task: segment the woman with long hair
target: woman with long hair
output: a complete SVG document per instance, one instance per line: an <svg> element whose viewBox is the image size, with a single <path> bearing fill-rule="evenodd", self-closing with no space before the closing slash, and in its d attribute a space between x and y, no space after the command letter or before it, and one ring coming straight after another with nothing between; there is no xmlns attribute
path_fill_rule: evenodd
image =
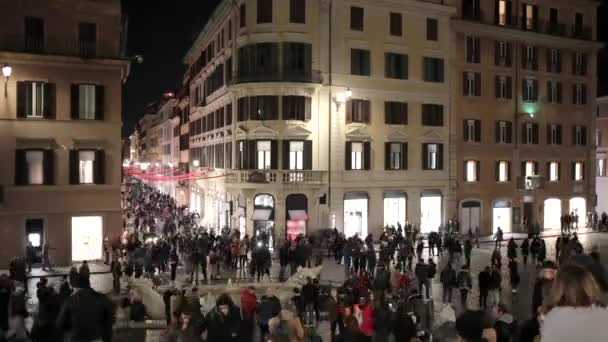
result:
<svg viewBox="0 0 608 342"><path fill-rule="evenodd" d="M593 342L605 341L608 334L608 311L604 294L590 272L579 265L571 264L562 267L558 272L550 292L545 300L544 307L545 315L541 315L541 341L554 342L578 341Z"/></svg>

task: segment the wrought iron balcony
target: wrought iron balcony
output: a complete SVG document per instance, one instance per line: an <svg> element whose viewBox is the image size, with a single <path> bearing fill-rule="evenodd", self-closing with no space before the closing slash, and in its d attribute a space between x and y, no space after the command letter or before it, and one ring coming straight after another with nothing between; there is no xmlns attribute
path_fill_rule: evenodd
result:
<svg viewBox="0 0 608 342"><path fill-rule="evenodd" d="M479 10L464 10L463 8L462 14L462 18L463 20L481 22L483 21L484 15L483 11Z"/></svg>
<svg viewBox="0 0 608 342"><path fill-rule="evenodd" d="M295 185L303 184L306 185L320 185L326 183L326 171L300 170L289 171L275 170L226 170L227 175L225 182L232 184L250 183L257 184L272 184Z"/></svg>
<svg viewBox="0 0 608 342"><path fill-rule="evenodd" d="M587 40L591 40L592 38L592 31L590 27L585 26L581 27L574 25L573 25L571 29L571 37L577 39Z"/></svg>
<svg viewBox="0 0 608 342"><path fill-rule="evenodd" d="M265 82L284 82L307 83L322 83L321 72L316 70L306 71L279 70L278 72L266 73L237 74L230 82L231 84Z"/></svg>

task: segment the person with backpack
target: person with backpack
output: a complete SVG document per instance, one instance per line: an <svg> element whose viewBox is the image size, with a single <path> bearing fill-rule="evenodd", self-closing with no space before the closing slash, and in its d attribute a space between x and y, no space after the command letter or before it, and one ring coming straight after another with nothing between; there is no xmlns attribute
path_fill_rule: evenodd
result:
<svg viewBox="0 0 608 342"><path fill-rule="evenodd" d="M493 326L497 336L496 342L511 342L517 335L517 322L514 317L507 310L504 304L494 304L490 312L490 316L495 321Z"/></svg>
<svg viewBox="0 0 608 342"><path fill-rule="evenodd" d="M468 295L472 287L472 280L467 266L466 265L462 267L462 270L458 274L457 278L458 282L458 285L460 292L461 305L463 309L467 310L467 301Z"/></svg>

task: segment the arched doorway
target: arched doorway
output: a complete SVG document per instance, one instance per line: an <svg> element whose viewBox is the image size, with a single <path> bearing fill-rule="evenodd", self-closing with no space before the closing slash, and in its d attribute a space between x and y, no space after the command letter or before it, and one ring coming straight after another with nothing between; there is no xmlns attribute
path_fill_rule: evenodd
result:
<svg viewBox="0 0 608 342"><path fill-rule="evenodd" d="M307 235L308 207L308 202L307 197L303 194L294 194L287 196L286 201L286 238L293 241L298 235Z"/></svg>
<svg viewBox="0 0 608 342"><path fill-rule="evenodd" d="M423 233L437 232L442 223L442 195L440 191L432 191L425 191L421 194L420 203L421 212L420 227L420 232Z"/></svg>
<svg viewBox="0 0 608 342"><path fill-rule="evenodd" d="M561 223L560 219L562 214L561 213L561 200L556 198L551 198L544 201L544 229L561 229Z"/></svg>
<svg viewBox="0 0 608 342"><path fill-rule="evenodd" d="M499 226L504 233L508 233L512 232L512 220L511 222L512 212L511 201L507 200L496 200L493 205L493 228L492 232L495 233Z"/></svg>
<svg viewBox="0 0 608 342"><path fill-rule="evenodd" d="M569 204L570 211L570 215L575 215L575 219L574 223L575 227L582 228L580 227L585 227L586 221L587 210L586 209L586 200L581 197L575 197L570 199Z"/></svg>
<svg viewBox="0 0 608 342"><path fill-rule="evenodd" d="M242 194L238 194L236 203L237 207L237 213L236 211L237 219L237 223L238 229L241 235L241 236L245 236L247 234L246 219L246 199L244 195Z"/></svg>
<svg viewBox="0 0 608 342"><path fill-rule="evenodd" d="M401 227L405 227L406 217L406 212L407 202L406 193L401 191L386 191L384 194L384 220L383 227L392 227L397 228L397 224L401 224Z"/></svg>
<svg viewBox="0 0 608 342"><path fill-rule="evenodd" d="M460 233L465 234L469 232L469 231L476 232L480 226L481 208L481 202L478 200L469 200L467 201L463 201L461 205L460 218Z"/></svg>
<svg viewBox="0 0 608 342"><path fill-rule="evenodd" d="M254 238L262 241L272 249L275 240L274 231L275 203L274 197L270 194L264 193L255 195L254 200L254 210L253 214L254 232Z"/></svg>
<svg viewBox="0 0 608 342"><path fill-rule="evenodd" d="M354 236L356 233L359 237L364 238L367 236L368 228L368 206L369 198L367 192L346 192L344 198L344 233L346 237Z"/></svg>

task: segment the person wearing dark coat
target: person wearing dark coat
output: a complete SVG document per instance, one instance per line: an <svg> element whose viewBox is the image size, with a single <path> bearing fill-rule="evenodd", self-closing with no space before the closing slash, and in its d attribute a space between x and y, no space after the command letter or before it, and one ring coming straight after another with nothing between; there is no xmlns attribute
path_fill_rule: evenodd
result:
<svg viewBox="0 0 608 342"><path fill-rule="evenodd" d="M375 328L374 342L388 342L391 328L390 323L390 313L388 305L384 300L378 299L375 304L374 311L374 330Z"/></svg>
<svg viewBox="0 0 608 342"><path fill-rule="evenodd" d="M440 281L442 285L443 289L443 301L447 303L452 303L452 294L454 286L456 285L457 277L455 270L454 270L449 262L442 271L440 275Z"/></svg>
<svg viewBox="0 0 608 342"><path fill-rule="evenodd" d="M489 293L491 280L490 268L486 267L483 271L480 272L478 277L479 293L480 291L479 304L480 308L487 308L487 298Z"/></svg>
<svg viewBox="0 0 608 342"><path fill-rule="evenodd" d="M514 239L515 238L510 238L508 242L507 249L507 257L512 260L516 258L517 258L517 245Z"/></svg>
<svg viewBox="0 0 608 342"><path fill-rule="evenodd" d="M112 342L112 336L113 311L112 304L108 298L92 289L87 277L79 280L79 290L67 299L56 321L61 332L70 336L73 341L89 341L100 340L104 342Z"/></svg>
<svg viewBox="0 0 608 342"><path fill-rule="evenodd" d="M524 265L527 265L528 256L530 251L529 240L528 238L525 238L520 247Z"/></svg>
<svg viewBox="0 0 608 342"><path fill-rule="evenodd" d="M516 260L515 259L511 259L508 265L509 269L510 285L511 283L512 292L515 293L517 292L517 288L520 282L520 276L518 270L518 265Z"/></svg>
<svg viewBox="0 0 608 342"><path fill-rule="evenodd" d="M281 309L281 304L278 298L269 293L265 296L263 296L261 301L259 305L257 305L256 311L259 325L261 333L261 341L264 341L264 335L268 333L269 329L268 323L270 319L276 316L280 313Z"/></svg>
<svg viewBox="0 0 608 342"><path fill-rule="evenodd" d="M239 341L239 330L241 321L240 310L239 308L235 306L230 297L226 294L222 294L217 300L215 309L209 313L207 318L208 322L207 339L208 341L221 342L235 342Z"/></svg>

